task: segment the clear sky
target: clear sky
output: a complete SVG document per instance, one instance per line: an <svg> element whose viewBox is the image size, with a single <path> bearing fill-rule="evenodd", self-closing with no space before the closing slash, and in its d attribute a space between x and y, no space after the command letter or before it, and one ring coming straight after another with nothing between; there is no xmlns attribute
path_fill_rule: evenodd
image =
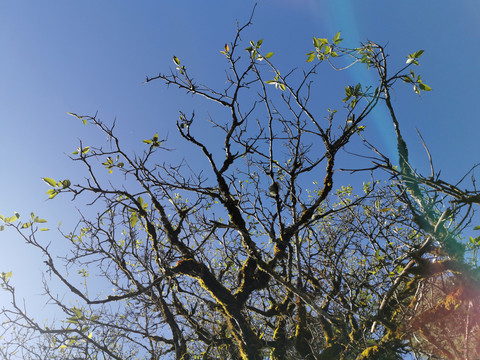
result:
<svg viewBox="0 0 480 360"><path fill-rule="evenodd" d="M171 56L175 54L185 62L196 79L220 88L224 83L224 62L219 51L235 34L235 20L248 20L254 1L106 1L91 0L77 1L0 1L0 149L1 159L0 182L0 214L10 216L15 210L25 217L32 211L48 220L52 231L41 235L44 240L60 250L65 242L54 229L60 220L65 230L74 223L77 205L62 197L46 202L48 187L40 177L77 180L82 174L66 155L77 149L79 137L93 145L106 141L91 127L85 127L66 112L88 115L98 114L106 122L117 120L118 136L132 149L157 132L170 138L170 146L176 147L174 124L180 110L202 109L202 101L184 95L174 88L167 89L160 82L143 84L144 77L174 68ZM398 84L394 101L416 166L425 166L426 158L414 129L419 128L433 155L436 167L450 182L458 179L475 163L480 162L480 120L478 115L480 72L480 2L476 0L407 0L403 1L369 0L265 0L258 3L253 25L246 34L253 40L265 39L263 47L275 53L273 60L283 70L305 66L305 53L312 50L312 36L331 38L341 30L345 45L354 47L361 41L371 40L386 46L393 64L403 64L408 53L424 49L419 70L424 81L435 90L418 98L409 86ZM42 258L37 251L24 247L14 232L0 232L0 271L13 271L13 283L19 287L20 294L39 293ZM379 109L367 127L389 155L393 155L395 144L391 124ZM334 84L328 75L318 81L325 81L325 98L319 99L322 108L342 106L339 98L335 106L328 103L330 89L342 89L346 85L370 81L369 75L354 69L347 72L348 83Z"/></svg>

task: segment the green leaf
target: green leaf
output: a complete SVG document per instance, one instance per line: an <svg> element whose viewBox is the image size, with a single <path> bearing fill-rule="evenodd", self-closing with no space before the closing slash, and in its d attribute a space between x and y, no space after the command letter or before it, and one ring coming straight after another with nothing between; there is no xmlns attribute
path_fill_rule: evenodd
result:
<svg viewBox="0 0 480 360"><path fill-rule="evenodd" d="M5 223L12 223L16 221L17 219L18 221L18 218L15 214L14 216L5 218Z"/></svg>
<svg viewBox="0 0 480 360"><path fill-rule="evenodd" d="M431 91L432 89L431 87L423 83L419 83L418 85L421 90L426 91Z"/></svg>
<svg viewBox="0 0 480 360"><path fill-rule="evenodd" d="M413 56L412 54L408 56L406 63L408 64L413 63L415 65L419 65L419 62L415 59L414 54Z"/></svg>
<svg viewBox="0 0 480 360"><path fill-rule="evenodd" d="M342 39L340 37L341 32L337 32L333 38L333 43L337 45L344 39Z"/></svg>
<svg viewBox="0 0 480 360"><path fill-rule="evenodd" d="M51 229L47 228L40 228L39 231L48 231Z"/></svg>
<svg viewBox="0 0 480 360"><path fill-rule="evenodd" d="M57 185L57 182L54 180L50 178L45 177L41 179L51 186L54 187Z"/></svg>
<svg viewBox="0 0 480 360"><path fill-rule="evenodd" d="M87 333L89 331L90 327L88 326L83 326L80 331L84 333Z"/></svg>
<svg viewBox="0 0 480 360"><path fill-rule="evenodd" d="M45 192L49 195L49 199L51 199L55 197L57 194L58 196L58 192L54 189L50 189Z"/></svg>
<svg viewBox="0 0 480 360"><path fill-rule="evenodd" d="M4 231L5 227L4 225L0 225L0 231Z"/></svg>
<svg viewBox="0 0 480 360"><path fill-rule="evenodd" d="M8 281L8 280L12 275L12 271L6 273L4 272L3 271L0 275L0 277L3 279L1 280L7 281Z"/></svg>
<svg viewBox="0 0 480 360"><path fill-rule="evenodd" d="M409 54L408 58L407 56L407 60L406 63L408 64L413 63L415 65L419 65L418 61L416 60L417 56L415 55L419 52L412 54ZM420 56L422 52L423 54L423 51L421 51L419 56Z"/></svg>
<svg viewBox="0 0 480 360"><path fill-rule="evenodd" d="M268 53L264 56L267 60L268 59L274 55L274 53L272 52L270 52Z"/></svg>
<svg viewBox="0 0 480 360"><path fill-rule="evenodd" d="M34 222L37 223L45 223L48 221L44 219L40 219L37 215L37 217L35 217Z"/></svg>
<svg viewBox="0 0 480 360"><path fill-rule="evenodd" d="M130 218L130 224L132 228L135 227L135 226L138 221L138 216L136 212L132 213L132 214Z"/></svg>
<svg viewBox="0 0 480 360"><path fill-rule="evenodd" d="M313 41L314 47L318 48L320 47L320 43L318 39L315 37L313 37Z"/></svg>
<svg viewBox="0 0 480 360"><path fill-rule="evenodd" d="M315 58L316 54L313 52L307 54L308 56L308 57L306 61L307 62L312 62Z"/></svg>
<svg viewBox="0 0 480 360"><path fill-rule="evenodd" d="M87 124L87 120L83 117L76 114L75 113L67 112L67 114L75 117L81 120L82 120L83 124L85 125Z"/></svg>
<svg viewBox="0 0 480 360"><path fill-rule="evenodd" d="M78 323L78 318L72 316L72 317L67 318L66 322L69 323ZM63 345L61 346L65 346L65 347L67 346Z"/></svg>
<svg viewBox="0 0 480 360"><path fill-rule="evenodd" d="M179 66L180 64L180 60L177 58L179 57L173 56L173 60L175 64Z"/></svg>
<svg viewBox="0 0 480 360"><path fill-rule="evenodd" d="M480 224L479 226L476 226L472 229L475 230L480 230Z"/></svg>
<svg viewBox="0 0 480 360"><path fill-rule="evenodd" d="M69 187L70 187L71 183L72 182L68 179L66 179L60 182L60 187L61 185L63 189L65 189Z"/></svg>
<svg viewBox="0 0 480 360"><path fill-rule="evenodd" d="M420 50L416 52L413 54L414 59L415 58L419 58L424 52L424 50Z"/></svg>

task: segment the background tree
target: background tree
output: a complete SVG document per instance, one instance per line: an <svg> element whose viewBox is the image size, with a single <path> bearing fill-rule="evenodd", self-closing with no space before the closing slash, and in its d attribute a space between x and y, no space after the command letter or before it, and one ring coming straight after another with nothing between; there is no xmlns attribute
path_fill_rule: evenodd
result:
<svg viewBox="0 0 480 360"><path fill-rule="evenodd" d="M221 50L228 64L226 89L217 90L194 80L183 60L174 56L175 71L147 78L145 82L160 81L206 99L221 109L211 115L212 137L204 140L195 135L196 115L180 112L177 129L184 140L202 154L208 166L187 160L174 164L164 160L170 150L158 133L143 141L144 151L133 155L123 149L111 126L96 117L71 114L86 124L93 125L109 137L109 146L86 146L82 141L71 159L84 165L87 175L83 182L45 178L50 199L67 192L77 201L83 197L87 204L77 228L63 235L70 242L72 251L63 258L68 271L77 270L79 282L62 271L48 246L36 237L44 220L33 214L25 222L18 214L2 218L6 226L14 227L26 242L42 250L48 272L60 281L75 299L72 303L55 294L45 282L46 297L64 314L64 318L45 325L33 319L20 304L9 281L10 274L2 274L3 288L12 295L12 307L3 310L6 341L1 350L5 359L20 357L27 359L103 359L266 359L400 359L405 353L438 354L445 357L474 356L476 325L472 320L444 335L433 317L454 307L473 318L477 294L453 291L466 282L476 284L475 267L464 260L468 258L458 236L470 218L479 193L443 182L435 172L425 178L410 166L407 149L389 95L397 79L412 84L416 93L431 90L413 70L423 50L410 54L404 67L389 75L384 49L371 41L355 49L341 48L340 32L331 39L313 38L314 51L306 55L309 69L282 74L272 61L273 52L263 51L263 40L250 41L245 51L240 36L249 23L238 29L235 39ZM311 109L324 90L312 81L326 62L333 66L337 56L378 71L378 86L346 85L343 109L318 115ZM386 104L397 135L399 168L361 135L370 114L377 104ZM90 273L100 277L104 291L92 294ZM367 146L368 154L360 156L349 153L361 143ZM428 289L442 280L446 280L429 295ZM353 175L342 175L341 168L348 168ZM478 244L474 238L470 248L475 252ZM340 184L357 182L357 188ZM392 176L384 183L385 173Z"/></svg>

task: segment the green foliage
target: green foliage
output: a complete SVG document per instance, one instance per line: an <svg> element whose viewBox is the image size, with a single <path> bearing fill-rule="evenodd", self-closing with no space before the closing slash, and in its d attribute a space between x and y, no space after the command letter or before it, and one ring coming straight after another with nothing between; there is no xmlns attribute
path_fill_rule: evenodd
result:
<svg viewBox="0 0 480 360"><path fill-rule="evenodd" d="M4 283L8 283L9 280L12 276L12 271L8 272L1 272L0 274L0 278Z"/></svg>
<svg viewBox="0 0 480 360"><path fill-rule="evenodd" d="M313 37L313 43L315 50L306 54L307 56L307 62L312 62L316 58L321 61L323 61L331 57L337 57L338 53L335 51L335 47L343 40L340 36L341 32L337 32L333 38L332 43L329 43L328 39L324 38L319 38Z"/></svg>
<svg viewBox="0 0 480 360"><path fill-rule="evenodd" d="M273 80L269 80L264 82L271 85L274 85L276 89L281 89L279 90L285 91L286 90L285 85L282 80L280 74L277 74Z"/></svg>
<svg viewBox="0 0 480 360"><path fill-rule="evenodd" d="M419 96L421 91L431 91L432 89L431 87L424 83L421 79L421 75L415 75L415 73L411 69L409 75L404 75L403 78L402 78L404 82L413 84L413 87L415 94L416 92Z"/></svg>
<svg viewBox="0 0 480 360"><path fill-rule="evenodd" d="M348 102L350 99L350 102L348 106L353 109L356 105L359 99L364 96L364 92L363 94L362 89L360 82L354 87L350 86L350 85L345 87L345 93L346 97L343 100L343 102Z"/></svg>
<svg viewBox="0 0 480 360"><path fill-rule="evenodd" d="M68 179L63 180L58 182L51 178L46 177L41 179L50 186L54 189L50 189L45 192L49 195L48 199L52 199L62 191L68 189L71 185L71 181Z"/></svg>
<svg viewBox="0 0 480 360"><path fill-rule="evenodd" d="M159 141L158 133L157 133L152 137L154 138L150 139L143 140L143 144L144 143L151 145L152 148L159 147L162 145L162 142Z"/></svg>
<svg viewBox="0 0 480 360"><path fill-rule="evenodd" d="M173 56L173 60L175 65L176 65L176 70L180 72L180 74L185 75L185 70L186 72L185 66L181 66L179 58L175 56Z"/></svg>
<svg viewBox="0 0 480 360"><path fill-rule="evenodd" d="M91 147L87 146L83 148L77 148L77 150L71 153L74 155L79 155L79 154L83 155L87 154L90 150L90 148Z"/></svg>
<svg viewBox="0 0 480 360"><path fill-rule="evenodd" d="M245 49L249 54L250 58L253 62L257 61L261 61L270 59L274 54L273 52L269 52L265 55L262 55L260 52L261 45L263 44L263 39L261 39L256 42L254 41L250 41L250 46Z"/></svg>
<svg viewBox="0 0 480 360"><path fill-rule="evenodd" d="M75 117L82 121L82 122L85 126L87 123L87 119L85 117L77 115L77 114L69 112L67 112L67 114Z"/></svg>
<svg viewBox="0 0 480 360"><path fill-rule="evenodd" d="M263 39L261 39L256 42L252 40L250 42L250 46L245 49L248 53L249 52L251 59L254 60L258 58L258 51L260 48L263 42Z"/></svg>
<svg viewBox="0 0 480 360"><path fill-rule="evenodd" d="M406 61L407 64L411 64L411 63L418 66L419 64L420 63L416 60L424 53L424 50L420 50L412 54L409 54Z"/></svg>
<svg viewBox="0 0 480 360"><path fill-rule="evenodd" d="M124 162L120 161L119 162L120 157L118 154L117 157L114 159L110 156L107 157L105 162L102 163L111 175L113 172L113 168L120 168L120 169L124 167Z"/></svg>

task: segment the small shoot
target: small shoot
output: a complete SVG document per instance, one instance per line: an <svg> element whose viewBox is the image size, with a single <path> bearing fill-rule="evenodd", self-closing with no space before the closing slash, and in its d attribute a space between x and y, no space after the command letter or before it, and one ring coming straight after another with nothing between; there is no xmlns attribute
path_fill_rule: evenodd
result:
<svg viewBox="0 0 480 360"><path fill-rule="evenodd" d="M71 112L67 112L67 114L73 116L82 121L85 126L87 123L87 119L86 121L85 117L81 116Z"/></svg>
<svg viewBox="0 0 480 360"><path fill-rule="evenodd" d="M49 195L48 199L52 199L57 195L63 190L68 189L71 185L71 181L68 179L63 180L58 182L51 178L45 177L41 179L50 186L53 188L46 191L48 192L45 192Z"/></svg>
<svg viewBox="0 0 480 360"><path fill-rule="evenodd" d="M225 49L219 52L221 53L227 57L228 59L230 56L230 48L228 44L226 43L225 42L224 48Z"/></svg>
<svg viewBox="0 0 480 360"><path fill-rule="evenodd" d="M413 70L410 70L410 75L406 75L401 78L404 82L413 84L413 89L416 94L420 95L421 90L422 91L431 91L432 89L431 87L424 83L421 79L421 75L416 75Z"/></svg>
<svg viewBox="0 0 480 360"><path fill-rule="evenodd" d="M185 75L185 66L182 66L178 57L177 56L173 56L173 62L174 62L176 66L176 70L180 72L180 74Z"/></svg>
<svg viewBox="0 0 480 360"><path fill-rule="evenodd" d="M273 80L269 80L264 82L267 84L274 85L276 89L281 89L279 90L285 91L286 89L285 85L281 79L279 74L277 74Z"/></svg>
<svg viewBox="0 0 480 360"><path fill-rule="evenodd" d="M158 133L156 133L153 137L152 139L146 139L141 142L151 145L152 148L159 147L163 144L161 143L163 142L159 141Z"/></svg>
<svg viewBox="0 0 480 360"><path fill-rule="evenodd" d="M337 32L333 38L332 43L329 43L328 39L324 38L319 38L313 37L313 43L315 50L310 52L306 54L307 58L306 62L312 62L316 57L319 61L323 61L331 57L336 57L339 55L334 51L336 46L343 40L340 36L341 32Z"/></svg>
<svg viewBox="0 0 480 360"><path fill-rule="evenodd" d="M79 155L79 154L83 155L87 154L90 150L90 146L87 146L83 148L78 147L76 151L72 152L73 155Z"/></svg>
<svg viewBox="0 0 480 360"><path fill-rule="evenodd" d="M111 175L113 171L113 168L117 167L118 168L122 168L124 167L124 163L120 161L119 160L119 156L118 154L115 160L111 157L107 157L106 161L102 163L108 171Z"/></svg>
<svg viewBox="0 0 480 360"><path fill-rule="evenodd" d="M412 54L409 54L406 61L407 64L413 64L418 66L419 64L420 63L416 60L424 53L424 50L419 50Z"/></svg>
<svg viewBox="0 0 480 360"><path fill-rule="evenodd" d="M269 52L264 56L259 53L259 50L263 42L263 39L261 39L256 42L252 41L250 41L250 46L244 49L250 53L250 56L253 61L257 60L260 61L267 59L268 59L274 55L274 53L273 52Z"/></svg>

